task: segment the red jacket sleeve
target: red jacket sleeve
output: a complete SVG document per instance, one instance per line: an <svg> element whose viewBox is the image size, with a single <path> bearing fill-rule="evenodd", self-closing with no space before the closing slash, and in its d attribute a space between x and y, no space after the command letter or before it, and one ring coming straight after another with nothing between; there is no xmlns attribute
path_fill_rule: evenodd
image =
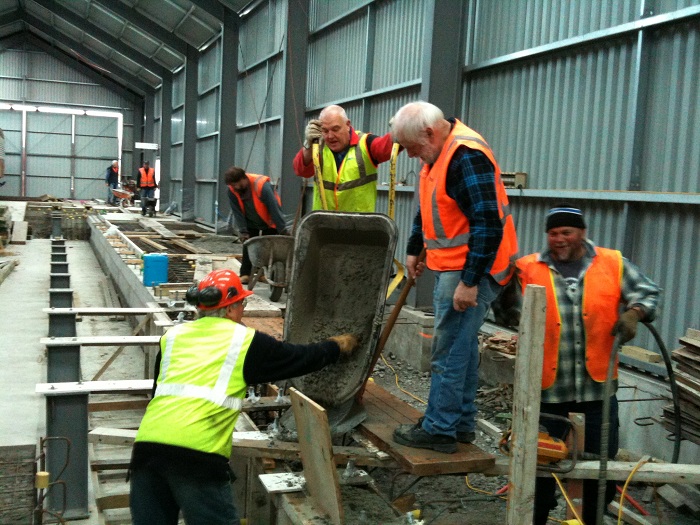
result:
<svg viewBox="0 0 700 525"><path fill-rule="evenodd" d="M394 140L389 132L381 137L377 136L372 136L368 137L369 145L369 154L376 165L390 160Z"/></svg>
<svg viewBox="0 0 700 525"><path fill-rule="evenodd" d="M310 178L314 176L314 171L313 162L311 162L307 165L304 165L303 156L303 149L300 149L293 161L293 168L296 175L306 178Z"/></svg>

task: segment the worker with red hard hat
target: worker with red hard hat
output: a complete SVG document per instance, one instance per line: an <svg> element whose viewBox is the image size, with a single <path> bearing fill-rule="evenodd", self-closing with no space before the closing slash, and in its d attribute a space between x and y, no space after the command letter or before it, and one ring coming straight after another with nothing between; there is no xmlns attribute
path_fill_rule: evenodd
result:
<svg viewBox="0 0 700 525"><path fill-rule="evenodd" d="M206 523L212 525L236 525L240 523L230 486L234 477L228 464L232 449L232 435L248 386L295 377L316 371L337 361L341 355L350 355L358 343L354 335L344 334L320 342L302 345L286 343L241 324L247 297L253 293L244 289L236 272L226 269L213 271L187 291L186 300L197 307L198 319L171 327L162 337L156 363L154 392L136 436L130 467L130 507L134 525L176 525L181 511L186 523Z"/></svg>

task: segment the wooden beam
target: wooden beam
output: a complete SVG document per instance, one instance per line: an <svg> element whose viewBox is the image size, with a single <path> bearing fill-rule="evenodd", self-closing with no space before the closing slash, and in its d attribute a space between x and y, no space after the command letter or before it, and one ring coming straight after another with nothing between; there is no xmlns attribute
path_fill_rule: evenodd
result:
<svg viewBox="0 0 700 525"><path fill-rule="evenodd" d="M537 464L537 444L539 424L539 407L541 396L541 386L545 325L546 300L545 287L534 285L527 285L525 292L519 331L515 368L509 487L507 505L507 525L530 525L533 516L534 494L535 486L534 482Z"/></svg>
<svg viewBox="0 0 700 525"><path fill-rule="evenodd" d="M204 254L208 254L213 253L210 251L200 247L196 247L189 243L181 239L173 238L167 240L171 243L192 253Z"/></svg>
<svg viewBox="0 0 700 525"><path fill-rule="evenodd" d="M656 463L646 463L636 471L633 478L634 482L700 484L700 465L686 464ZM580 479L599 479L600 461L579 461L570 472L558 474L561 479L575 478ZM625 481L637 464L636 462L609 461L606 479L610 480ZM508 475L510 459L506 458L499 458L493 467L482 473L489 476L502 475ZM539 471L536 476L543 477L551 477L551 472Z"/></svg>
<svg viewBox="0 0 700 525"><path fill-rule="evenodd" d="M300 451L306 482L307 491L316 508L327 515L333 525L342 525L344 521L344 515L340 493L339 478L335 465L332 460L333 455L330 429L325 409L303 394L295 388L290 388L290 395L299 439Z"/></svg>
<svg viewBox="0 0 700 525"><path fill-rule="evenodd" d="M36 393L47 395L86 394L103 394L116 393L147 394L151 392L153 384L153 379L146 379L142 380L95 381L75 382L40 383L36 385Z"/></svg>
<svg viewBox="0 0 700 525"><path fill-rule="evenodd" d="M77 345L86 346L135 346L158 345L160 341L160 336L87 336L83 337L49 337L40 339L41 345L62 346L73 346Z"/></svg>
<svg viewBox="0 0 700 525"><path fill-rule="evenodd" d="M150 400L151 399L137 399L135 400L105 401L101 402L88 402L88 412L116 411L129 410L145 410Z"/></svg>

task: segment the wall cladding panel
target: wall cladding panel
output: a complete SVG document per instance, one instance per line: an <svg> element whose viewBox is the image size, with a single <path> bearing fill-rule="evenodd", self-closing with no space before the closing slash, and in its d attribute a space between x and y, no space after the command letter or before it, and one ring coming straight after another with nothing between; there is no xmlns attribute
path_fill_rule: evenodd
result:
<svg viewBox="0 0 700 525"><path fill-rule="evenodd" d="M653 87L649 92L648 105L643 129L645 146L642 151L641 171L642 187L650 191L689 192L700 193L700 178L698 172L700 165L700 48L700 21L696 18L693 22L661 29L652 35L651 42L650 76Z"/></svg>
<svg viewBox="0 0 700 525"><path fill-rule="evenodd" d="M198 141L196 147L196 170L195 177L197 181L208 180L212 180L216 181L218 178L218 136L213 136Z"/></svg>
<svg viewBox="0 0 700 525"><path fill-rule="evenodd" d="M236 102L237 106L236 115L238 126L245 126L257 123L264 114L265 95L268 81L267 68L263 66L246 73L238 79L237 88L237 98Z"/></svg>
<svg viewBox="0 0 700 525"><path fill-rule="evenodd" d="M219 92L219 88L211 91L199 99L197 105L197 136L200 137L207 134L213 133L219 130L219 117L220 113Z"/></svg>
<svg viewBox="0 0 700 525"><path fill-rule="evenodd" d="M425 3L420 0L395 0L381 3L377 6L375 42L372 81L372 89L379 89L412 80L419 79L421 75L422 59L423 34Z"/></svg>
<svg viewBox="0 0 700 525"><path fill-rule="evenodd" d="M373 2L366 0L336 0L332 1L324 0L311 0L309 17L310 25L312 31L321 26L346 14L354 9L368 4Z"/></svg>
<svg viewBox="0 0 700 525"><path fill-rule="evenodd" d="M202 93L220 84L221 70L221 41L219 39L206 49L200 56L198 64L198 92Z"/></svg>
<svg viewBox="0 0 700 525"><path fill-rule="evenodd" d="M177 108L184 105L185 99L185 67L173 75L172 84L172 109Z"/></svg>
<svg viewBox="0 0 700 525"><path fill-rule="evenodd" d="M182 181L183 175L183 148L181 144L172 146L171 151L171 181ZM179 200L180 196L178 195L177 199Z"/></svg>
<svg viewBox="0 0 700 525"><path fill-rule="evenodd" d="M171 118L171 143L177 143L184 141L184 109L176 109L178 110L173 110Z"/></svg>
<svg viewBox="0 0 700 525"><path fill-rule="evenodd" d="M215 210L215 202L217 198L216 193L217 185L212 183L197 183L195 187L195 200L196 218L208 224L212 225L214 224Z"/></svg>
<svg viewBox="0 0 700 525"><path fill-rule="evenodd" d="M611 27L637 19L639 12L639 0L601 0L593 2L589 0L544 0L524 2L520 0L503 0L496 2L485 0L473 0L476 6L474 10L477 24L474 30L474 45L468 45L465 63L476 63L504 55Z"/></svg>
<svg viewBox="0 0 700 525"><path fill-rule="evenodd" d="M528 173L528 188L612 190L627 189L630 157L628 132L631 134L628 93L634 49L633 42L617 40L595 49L578 51L540 61L515 64L507 68L486 70L481 74L472 76L464 91L463 107L467 107L466 123L484 136L491 146L503 171L523 171Z"/></svg>
<svg viewBox="0 0 700 525"><path fill-rule="evenodd" d="M344 21L310 42L307 75L307 106L313 107L321 105L330 101L338 100L356 95L364 91L367 48L367 21L365 16ZM337 59L342 56L342 60Z"/></svg>

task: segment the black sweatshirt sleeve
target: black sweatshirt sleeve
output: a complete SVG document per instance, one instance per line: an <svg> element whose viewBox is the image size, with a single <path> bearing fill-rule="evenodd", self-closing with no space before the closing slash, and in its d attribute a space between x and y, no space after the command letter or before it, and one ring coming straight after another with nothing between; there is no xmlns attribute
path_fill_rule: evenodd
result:
<svg viewBox="0 0 700 525"><path fill-rule="evenodd" d="M338 344L328 340L318 343L303 345L282 342L264 333L256 331L245 359L243 367L243 376L247 384L253 384L276 381L301 376L318 370L337 361L340 351Z"/></svg>

